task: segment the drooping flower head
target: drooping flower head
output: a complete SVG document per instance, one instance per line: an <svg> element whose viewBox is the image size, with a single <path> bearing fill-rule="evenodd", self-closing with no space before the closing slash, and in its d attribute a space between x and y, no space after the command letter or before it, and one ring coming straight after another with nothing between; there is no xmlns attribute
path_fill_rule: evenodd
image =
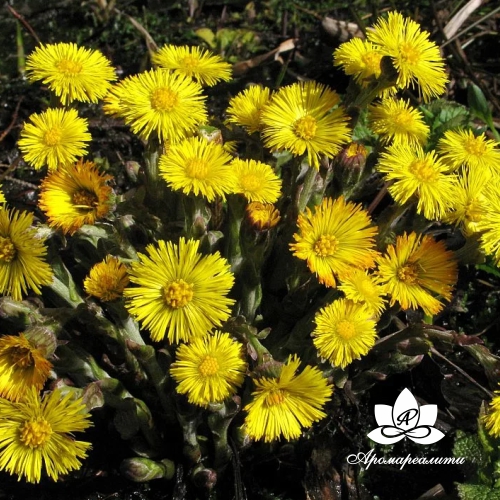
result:
<svg viewBox="0 0 500 500"><path fill-rule="evenodd" d="M220 403L235 393L238 388L243 384L246 368L246 363L244 359L242 344L232 339L229 334L216 331L212 334L208 334L188 344L183 344L178 347L176 354L176 361L172 365L170 372L177 384L176 391L181 394L186 394L190 403L205 407L212 403Z"/></svg>
<svg viewBox="0 0 500 500"><path fill-rule="evenodd" d="M451 170L456 170L464 165L474 169L488 169L496 173L500 173L500 151L499 144L495 141L486 138L485 132L476 136L472 130L447 130L438 143L438 151L445 164L449 166Z"/></svg>
<svg viewBox="0 0 500 500"><path fill-rule="evenodd" d="M263 127L261 119L262 111L266 105L271 101L271 93L269 88L258 85L253 85L238 94L229 101L229 106L226 112L228 116L228 122L242 126L250 134L261 131Z"/></svg>
<svg viewBox="0 0 500 500"><path fill-rule="evenodd" d="M275 376L264 376L254 379L255 389L252 394L253 400L244 408L247 413L244 426L249 436L254 439L269 442L282 438L290 440L300 437L303 428L310 428L313 423L323 419L326 415L323 409L326 402L330 400L332 392L332 388L317 367L306 366L300 374L296 374L301 362L297 355L289 357L287 363L281 366Z"/></svg>
<svg viewBox="0 0 500 500"><path fill-rule="evenodd" d="M437 45L429 40L429 32L421 30L419 24L397 12L389 12L387 20L380 17L374 27L368 31L367 36L368 41L374 44L382 54L390 57L394 66L398 73L397 88L404 89L417 87L420 91L425 102L442 94L445 90L448 79L445 70L445 65Z"/></svg>
<svg viewBox="0 0 500 500"><path fill-rule="evenodd" d="M385 98L381 102L370 107L369 110L368 120L372 131L381 136L381 140L386 143L391 142L395 144L425 144L429 133L429 127L424 123L423 116L418 110L410 106L409 102L401 99L389 98Z"/></svg>
<svg viewBox="0 0 500 500"><path fill-rule="evenodd" d="M202 87L187 76L161 69L143 72L127 79L125 84L118 84L117 89L111 91L109 99L105 99L106 104L104 110L116 115L117 99L122 110L119 114L131 128L133 133L147 140L154 131L161 141L168 141L175 142L194 132L198 126L204 123L207 118L205 98L202 94Z"/></svg>
<svg viewBox="0 0 500 500"><path fill-rule="evenodd" d="M251 202L246 207L246 217L251 227L258 231L265 231L275 227L278 223L281 217L279 212L273 204L257 202Z"/></svg>
<svg viewBox="0 0 500 500"><path fill-rule="evenodd" d="M64 396L57 390L41 398L36 389L32 387L20 402L13 402L0 398L0 469L31 483L40 483L42 468L52 480L57 481L61 475L80 468L82 459L86 458L90 443L75 440L72 433L83 431L92 425L86 407L81 398L73 400L71 392Z"/></svg>
<svg viewBox="0 0 500 500"><path fill-rule="evenodd" d="M338 299L319 311L315 318L316 327L313 333L313 341L320 357L327 360L334 366L345 368L354 360L367 354L374 344L377 336L376 325L372 312L363 304L344 299Z"/></svg>
<svg viewBox="0 0 500 500"><path fill-rule="evenodd" d="M159 162L159 169L163 178L172 189L181 191L185 194L201 195L211 201L217 196L223 197L234 190L234 180L229 163L232 158L230 154L226 152L222 146L213 142L209 142L202 138L195 137L184 140L170 147L167 154L161 156Z"/></svg>
<svg viewBox="0 0 500 500"><path fill-rule="evenodd" d="M59 97L63 105L69 104L75 100L85 102L97 102L106 95L112 81L116 80L115 72L108 59L98 50L92 50L80 47L73 43L58 43L38 46L28 57L26 63L27 78L31 81L39 80L48 85L51 90Z"/></svg>
<svg viewBox="0 0 500 500"><path fill-rule="evenodd" d="M232 77L232 72L231 65L223 60L220 56L215 55L208 51L195 46L185 46L165 45L152 55L152 62L162 68L173 71L193 79L202 85L212 86L216 84L220 81L229 81Z"/></svg>
<svg viewBox="0 0 500 500"><path fill-rule="evenodd" d="M425 314L432 315L436 314L442 310L443 306L439 299L451 300L452 291L457 279L457 263L453 256L453 252L446 250L444 242L438 242L428 235L418 235L413 232L397 237L395 245L388 245L385 254L378 259L377 282L385 285L389 297L391 306L398 302L403 309L416 309L420 307L424 310Z"/></svg>
<svg viewBox="0 0 500 500"><path fill-rule="evenodd" d="M157 247L151 244L146 247L147 255L139 254L139 262L133 262L129 271L131 282L137 286L124 289L124 295L128 300L127 307L132 315L141 322L142 326L150 331L152 340L160 342L166 335L171 343L185 342L203 336L214 327L220 326L229 317L234 300L226 297L234 282L234 277L230 270L230 265L218 252L204 256L198 252L199 241L181 239L178 245L160 240Z"/></svg>
<svg viewBox="0 0 500 500"><path fill-rule="evenodd" d="M328 198L324 199L320 205L315 207L314 213L307 208L305 214L300 214L297 223L300 231L294 234L295 243L290 244L291 249L296 257L306 260L310 271L316 273L320 282L330 287L335 286L336 282L335 275L344 275L354 268L367 269L374 266L376 255L374 237L377 232L377 228L372 226L370 216L362 207L351 202L346 202L342 196L335 200Z"/></svg>
<svg viewBox="0 0 500 500"><path fill-rule="evenodd" d="M128 285L129 279L126 266L122 263L115 256L107 255L105 260L94 265L90 270L89 274L84 281L84 289L87 294L94 296L105 302L114 300L122 296L124 288Z"/></svg>
<svg viewBox="0 0 500 500"><path fill-rule="evenodd" d="M51 362L46 359L44 349L39 348L21 333L19 336L7 335L0 337L0 398L5 398L14 401L18 401L32 388L40 391L45 383L52 368Z"/></svg>
<svg viewBox="0 0 500 500"><path fill-rule="evenodd" d="M112 176L100 173L96 165L92 162L81 159L76 163L60 168L56 171L49 173L42 183L40 196L39 205L46 215L50 226L61 230L65 233L72 234L86 224L93 225L96 221L105 217L111 209L113 190L107 183L111 180Z"/></svg>
<svg viewBox="0 0 500 500"><path fill-rule="evenodd" d="M50 170L56 169L60 165L65 165L75 161L87 152L87 144L92 138L88 131L87 120L80 117L75 109L60 109L49 109L39 114L35 113L30 116L30 123L26 123L22 129L18 143L20 149L26 162L38 169L47 165Z"/></svg>
<svg viewBox="0 0 500 500"><path fill-rule="evenodd" d="M423 215L429 220L442 218L453 204L453 194L457 181L456 177L448 173L448 167L442 162L434 151L425 153L421 146L415 144L411 145L402 143L389 146L386 152L382 153L376 168L381 172L385 174L388 181L393 181L388 188L391 195L399 204L404 204L414 196L417 201L417 212Z"/></svg>
<svg viewBox="0 0 500 500"><path fill-rule="evenodd" d="M20 212L14 209L8 210L3 208L0 212L0 293L4 295L10 295L14 300L21 301L23 294L28 294L28 289L32 289L36 294L41 294L40 286L52 284L53 275L52 270L45 260L47 251L44 240L37 235L36 229L32 228L33 214L26 212Z"/></svg>
<svg viewBox="0 0 500 500"><path fill-rule="evenodd" d="M381 71L381 60L383 55L379 48L370 42L356 37L341 44L334 52L334 65L342 67L346 75L352 75L356 81L360 86L365 87L374 79L379 78Z"/></svg>
<svg viewBox="0 0 500 500"><path fill-rule="evenodd" d="M366 271L361 269L352 269L349 273L342 276L341 282L338 287L344 294L346 298L356 303L361 303L376 317L380 316L385 307L386 300L384 299L385 291L383 287L374 282L373 276Z"/></svg>
<svg viewBox="0 0 500 500"><path fill-rule="evenodd" d="M252 159L248 160L236 159L231 164L231 169L234 175L235 181L235 185L234 192L241 194L250 202L255 201L266 203L275 203L279 198L281 194L281 179L275 174L273 168L269 165Z"/></svg>
<svg viewBox="0 0 500 500"><path fill-rule="evenodd" d="M347 124L348 119L341 107L333 108L339 104L340 99L337 93L324 85L311 81L304 83L296 83L282 88L275 93L270 103L263 109L261 119L264 126L262 133L264 140L265 146L274 150L288 150L295 156L300 156L307 152L309 165L315 168L319 168L319 154L332 158L341 150L341 145L347 142L350 137L350 130Z"/></svg>

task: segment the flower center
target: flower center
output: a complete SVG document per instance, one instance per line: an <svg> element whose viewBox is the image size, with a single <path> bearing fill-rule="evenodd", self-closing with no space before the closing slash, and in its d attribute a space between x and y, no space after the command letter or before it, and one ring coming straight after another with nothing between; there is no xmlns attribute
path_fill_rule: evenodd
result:
<svg viewBox="0 0 500 500"><path fill-rule="evenodd" d="M362 56L362 60L365 65L366 69L371 73L376 75L381 72L380 65L382 55L377 52L373 51L367 53Z"/></svg>
<svg viewBox="0 0 500 500"><path fill-rule="evenodd" d="M15 257L17 252L14 245L9 237L0 237L0 261L5 262L11 262Z"/></svg>
<svg viewBox="0 0 500 500"><path fill-rule="evenodd" d="M412 285L416 284L418 280L419 270L418 265L414 263L410 263L405 266L400 267L397 271L397 275L398 279L408 285Z"/></svg>
<svg viewBox="0 0 500 500"><path fill-rule="evenodd" d="M302 139L307 140L314 138L316 132L317 126L316 119L311 116L307 115L295 121L293 126L293 130L296 136Z"/></svg>
<svg viewBox="0 0 500 500"><path fill-rule="evenodd" d="M377 295L377 291L374 285L371 280L367 278L362 281L360 285L360 293L366 297L373 297Z"/></svg>
<svg viewBox="0 0 500 500"><path fill-rule="evenodd" d="M479 138L474 137L472 138L468 138L465 140L464 149L471 155L480 157L486 153L486 144Z"/></svg>
<svg viewBox="0 0 500 500"><path fill-rule="evenodd" d="M98 199L95 194L85 190L81 190L74 193L72 199L73 197L73 202L76 208L91 209L95 207L98 203Z"/></svg>
<svg viewBox="0 0 500 500"><path fill-rule="evenodd" d="M343 320L337 324L337 334L344 340L348 340L355 336L356 332L355 328L351 321Z"/></svg>
<svg viewBox="0 0 500 500"><path fill-rule="evenodd" d="M465 216L468 221L477 223L481 220L484 207L482 203L478 200L474 198L467 201L469 202L465 205L464 210Z"/></svg>
<svg viewBox="0 0 500 500"><path fill-rule="evenodd" d="M67 59L63 59L58 62L56 66L59 71L63 73L67 76L70 76L78 74L82 71L82 64Z"/></svg>
<svg viewBox="0 0 500 500"><path fill-rule="evenodd" d="M187 55L189 56L184 57L181 62L180 67L185 70L192 70L196 69L199 65L199 59L191 55Z"/></svg>
<svg viewBox="0 0 500 500"><path fill-rule="evenodd" d="M244 191L252 192L256 192L257 191L261 188L261 184L262 184L258 176L251 174L246 174L248 175L243 175L240 179L241 186Z"/></svg>
<svg viewBox="0 0 500 500"><path fill-rule="evenodd" d="M400 127L406 128L412 123L413 119L411 113L406 110L397 110L399 112L391 114L390 118L393 123L392 124L396 129Z"/></svg>
<svg viewBox="0 0 500 500"><path fill-rule="evenodd" d="M324 257L334 255L337 250L338 246L338 241L336 237L332 235L321 235L314 245L314 250L316 255Z"/></svg>
<svg viewBox="0 0 500 500"><path fill-rule="evenodd" d="M38 417L26 422L20 432L20 440L24 445L33 449L42 446L49 440L52 433L51 425L42 417Z"/></svg>
<svg viewBox="0 0 500 500"><path fill-rule="evenodd" d="M178 104L179 98L177 93L166 87L156 89L151 96L151 106L155 109L161 111L170 111Z"/></svg>
<svg viewBox="0 0 500 500"><path fill-rule="evenodd" d="M409 43L402 43L399 48L400 58L401 62L403 62L412 65L418 64L420 60L420 51L415 48L415 44Z"/></svg>
<svg viewBox="0 0 500 500"><path fill-rule="evenodd" d="M265 400L265 404L270 407L272 406L279 405L283 404L285 400L285 392L279 389L277 389L272 391L266 396Z"/></svg>
<svg viewBox="0 0 500 500"><path fill-rule="evenodd" d="M176 309L184 307L192 300L193 296L193 285L186 283L183 279L178 279L163 288L163 297L166 304L172 308Z"/></svg>
<svg viewBox="0 0 500 500"><path fill-rule="evenodd" d="M50 147L58 145L61 141L62 133L61 134L61 129L58 127L53 127L45 132L43 139L43 141L45 145Z"/></svg>
<svg viewBox="0 0 500 500"><path fill-rule="evenodd" d="M191 158L186 161L186 172L189 177L202 180L206 178L209 172L208 163L206 160L198 158Z"/></svg>
<svg viewBox="0 0 500 500"><path fill-rule="evenodd" d="M18 368L25 369L34 365L34 359L32 353L27 347L16 346L9 349L9 354L10 362Z"/></svg>
<svg viewBox="0 0 500 500"><path fill-rule="evenodd" d="M410 171L413 173L417 180L423 183L431 183L437 181L438 173L434 170L433 165L431 160L425 159L422 160L418 159L413 162L410 167Z"/></svg>
<svg viewBox="0 0 500 500"><path fill-rule="evenodd" d="M219 364L216 358L211 356L207 355L204 359L199 366L199 371L203 377L209 377L217 374L219 370Z"/></svg>

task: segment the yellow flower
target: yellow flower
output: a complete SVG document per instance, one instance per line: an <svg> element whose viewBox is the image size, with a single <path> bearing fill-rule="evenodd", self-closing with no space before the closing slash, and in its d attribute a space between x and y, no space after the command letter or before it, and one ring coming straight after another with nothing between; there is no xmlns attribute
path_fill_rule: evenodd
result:
<svg viewBox="0 0 500 500"><path fill-rule="evenodd" d="M383 55L377 46L367 41L357 38L353 38L347 42L342 43L334 52L334 65L342 67L346 75L352 75L358 84L365 88L372 80L379 78L381 71L381 60Z"/></svg>
<svg viewBox="0 0 500 500"><path fill-rule="evenodd" d="M76 161L77 157L83 156L87 150L87 144L92 138L88 131L87 120L80 117L75 109L50 109L40 114L35 113L30 116L31 123L26 123L22 130L18 144L26 162L38 169L48 165L49 169L56 169L60 164L64 165Z"/></svg>
<svg viewBox="0 0 500 500"><path fill-rule="evenodd" d="M53 275L51 268L45 261L47 250L43 239L38 236L36 229L32 228L33 214L26 212L20 212L14 209L10 210L0 210L0 293L12 296L13 300L22 301L22 294L27 294L28 287L33 289L37 294L41 294L40 286L51 284Z"/></svg>
<svg viewBox="0 0 500 500"><path fill-rule="evenodd" d="M425 144L429 133L429 127L424 123L423 116L418 110L410 106L409 102L401 99L390 98L386 98L379 103L370 107L369 110L368 122L373 132L380 135L383 142L387 143L392 141L395 144L403 143L414 144Z"/></svg>
<svg viewBox="0 0 500 500"><path fill-rule="evenodd" d="M366 269L372 267L376 256L374 237L377 232L377 228L372 226L370 216L362 207L351 202L346 202L342 196L335 200L328 198L324 199L320 205L315 207L314 215L308 208L305 214L300 214L297 222L300 232L293 235L295 243L290 244L290 248L299 259L306 260L310 271L316 273L320 282L332 288L336 283L335 274L344 275L354 268Z"/></svg>
<svg viewBox="0 0 500 500"><path fill-rule="evenodd" d="M258 440L263 439L267 443L283 437L288 441L300 437L302 429L311 427L313 423L323 419L326 415L323 409L325 403L331 399L332 388L317 367L306 366L300 374L296 375L301 360L296 356L290 356L286 364L281 366L277 375L269 377L266 376L254 379L255 390L252 394L253 399L245 408L247 415L245 422L245 430L251 438Z"/></svg>
<svg viewBox="0 0 500 500"><path fill-rule="evenodd" d="M392 144L380 157L377 170L385 174L388 181L395 181L389 185L388 190L398 204L404 204L414 196L418 199L417 206L417 212L424 215L428 219L441 219L453 204L453 195L457 180L455 176L447 173L448 167L439 159L434 151L425 153L421 146L414 144Z"/></svg>
<svg viewBox="0 0 500 500"><path fill-rule="evenodd" d="M246 370L242 344L231 339L229 334L216 331L212 334L208 334L188 344L183 344L178 347L176 354L176 360L170 370L171 375L178 384L176 391L181 394L186 394L190 403L205 407L212 403L220 403L235 393L237 389L243 384Z"/></svg>
<svg viewBox="0 0 500 500"><path fill-rule="evenodd" d="M228 81L232 79L232 72L231 65L223 60L221 57L199 47L165 45L152 55L152 63L168 70L173 70L178 73L193 79L202 85L212 86L221 80Z"/></svg>
<svg viewBox="0 0 500 500"><path fill-rule="evenodd" d="M103 110L106 114L119 118L123 117L128 109L125 103L125 99L128 95L128 85L133 77L129 76L118 82L110 88L104 99Z"/></svg>
<svg viewBox="0 0 500 500"><path fill-rule="evenodd" d="M343 369L354 360L366 355L373 346L377 337L376 323L373 319L373 313L363 304L357 303L343 299L338 299L320 310L315 318L316 327L312 334L314 344L318 351L319 356L332 364Z"/></svg>
<svg viewBox="0 0 500 500"><path fill-rule="evenodd" d="M226 112L229 117L228 122L242 126L250 134L261 131L263 127L261 119L262 111L266 105L270 102L271 98L270 89L259 85L253 85L238 94L229 101L229 106Z"/></svg>
<svg viewBox="0 0 500 500"><path fill-rule="evenodd" d="M489 405L488 413L482 417L482 421L489 433L493 436L497 438L500 436L500 391L495 391L496 396L492 400Z"/></svg>
<svg viewBox="0 0 500 500"><path fill-rule="evenodd" d="M438 295L449 301L452 295L452 291L457 279L457 265L452 252L446 249L443 241L436 242L431 236L426 235L422 236L413 232L408 235L398 236L395 245L389 245L384 256L380 257L378 261L377 282L385 285L387 292L390 296L390 306L398 301L403 309L416 309L420 306L427 315L434 315L441 311L443 304L433 295Z"/></svg>
<svg viewBox="0 0 500 500"><path fill-rule="evenodd" d="M50 226L60 229L65 233L72 234L86 224L93 225L96 221L106 216L111 209L112 197L112 188L106 184L111 180L112 176L100 173L94 162L79 160L76 164L65 166L56 171L49 173L42 183L39 204L40 208L46 214Z"/></svg>
<svg viewBox="0 0 500 500"><path fill-rule="evenodd" d="M0 337L0 397L8 399L12 401L19 401L24 395L29 390L33 387L38 391L42 389L49 375L53 365L45 357L44 350L38 348L26 337L22 333L19 336L7 335Z"/></svg>
<svg viewBox="0 0 500 500"><path fill-rule="evenodd" d="M2 188L3 190L3 186L0 183L0 210L4 208L3 206L6 202L6 200Z"/></svg>
<svg viewBox="0 0 500 500"><path fill-rule="evenodd" d="M481 236L480 245L485 253L492 256L496 264L500 265L500 179L496 175L492 181L484 186L482 193L484 197L484 203L480 206L483 210L477 223L476 229L482 232Z"/></svg>
<svg viewBox="0 0 500 500"><path fill-rule="evenodd" d="M128 78L125 82L116 86L105 100L105 111L112 114L119 114L131 128L133 133L147 140L154 131L161 141L176 141L195 131L197 127L205 122L207 118L205 98L202 94L202 87L188 77L162 69L148 71ZM123 111L116 112L120 106Z"/></svg>
<svg viewBox="0 0 500 500"><path fill-rule="evenodd" d="M341 283L338 287L344 294L346 298L356 303L362 303L374 316L380 316L385 307L385 298L384 300L385 290L381 286L376 284L371 276L366 271L359 269L354 269L347 274L342 276Z"/></svg>
<svg viewBox="0 0 500 500"><path fill-rule="evenodd" d="M31 388L22 401L16 403L0 398L0 469L32 483L38 483L41 477L42 467L51 479L57 481L59 476L81 467L81 459L86 458L90 443L75 440L72 433L83 431L91 425L90 416L81 398L73 400L70 392L64 398L58 389L41 399L36 389Z"/></svg>
<svg viewBox="0 0 500 500"><path fill-rule="evenodd" d="M105 96L110 86L110 82L116 80L115 72L108 59L104 57L100 51L87 49L72 43L58 43L38 46L28 57L26 63L27 76L30 81L35 81L39 80L48 85L51 90L59 97L63 105L69 104L74 100L86 102L96 102Z"/></svg>
<svg viewBox="0 0 500 500"><path fill-rule="evenodd" d="M280 198L282 181L274 172L273 168L269 165L252 159L248 160L235 159L231 164L231 168L234 174L236 184L234 190L235 193L243 194L248 201L258 201L264 203L274 203Z"/></svg>
<svg viewBox="0 0 500 500"><path fill-rule="evenodd" d="M418 86L425 102L444 93L448 79L445 70L445 65L437 45L429 40L429 33L421 30L419 24L397 12L389 12L387 19L379 18L376 24L367 34L368 41L376 45L382 54L391 58L394 66L398 73L397 86L402 89L411 88Z"/></svg>
<svg viewBox="0 0 500 500"><path fill-rule="evenodd" d="M279 212L272 203L251 202L246 207L246 216L249 223L252 227L258 231L266 231L276 226L281 218Z"/></svg>
<svg viewBox="0 0 500 500"><path fill-rule="evenodd" d="M441 156L443 161L453 170L460 168L463 164L473 169L488 169L495 173L500 173L500 150L496 141L487 139L485 133L476 136L472 130L457 130L459 131L447 130L438 143L438 151Z"/></svg>
<svg viewBox="0 0 500 500"><path fill-rule="evenodd" d="M217 253L204 256L198 252L199 242L191 239L187 241L182 237L178 245L160 240L157 247L150 244L146 248L148 255L139 254L139 262L132 263L129 272L131 282L139 286L124 289L124 295L128 300L127 306L131 314L150 331L152 340L160 342L166 335L171 343L190 341L205 334L215 326L220 326L230 315L230 308L235 301L226 297L234 282L234 277L230 270L230 264Z"/></svg>
<svg viewBox="0 0 500 500"><path fill-rule="evenodd" d="M86 293L106 302L114 300L122 296L124 288L128 285L129 279L126 266L120 262L118 258L108 255L105 260L94 265L90 270L89 274L84 281L84 288Z"/></svg>
<svg viewBox="0 0 500 500"><path fill-rule="evenodd" d="M342 145L350 139L350 130L347 124L348 118L340 107L333 109L340 101L338 94L322 84L311 81L304 83L297 83L281 88L273 97L269 105L263 109L261 119L264 126L262 133L264 138L265 146L274 150L288 150L295 156L300 156L307 152L309 165L315 168L319 168L319 154L332 158L340 151Z"/></svg>
<svg viewBox="0 0 500 500"><path fill-rule="evenodd" d="M171 146L166 154L161 156L159 162L159 168L161 175L172 189L181 191L185 194L201 195L211 201L217 196L223 197L234 190L234 176L229 165L232 157L223 148L220 144L209 142L202 138L193 137Z"/></svg>

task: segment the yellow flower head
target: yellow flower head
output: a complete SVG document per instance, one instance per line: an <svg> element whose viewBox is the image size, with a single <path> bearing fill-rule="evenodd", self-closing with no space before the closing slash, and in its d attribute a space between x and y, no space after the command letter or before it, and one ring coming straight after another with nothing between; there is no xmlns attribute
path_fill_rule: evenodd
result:
<svg viewBox="0 0 500 500"><path fill-rule="evenodd" d="M246 218L251 226L258 231L266 231L276 226L281 218L279 212L272 203L251 202L246 207Z"/></svg>
<svg viewBox="0 0 500 500"><path fill-rule="evenodd" d="M500 173L500 150L496 141L487 139L485 133L476 136L472 130L447 130L438 143L438 151L442 158L445 164L449 165L451 170L456 170L463 165L470 167L472 169L488 169L496 173Z"/></svg>
<svg viewBox="0 0 500 500"><path fill-rule="evenodd" d="M81 468L81 459L86 458L90 443L75 440L72 433L83 431L93 424L89 421L90 416L81 398L73 400L71 392L64 396L57 390L41 398L35 388L31 388L21 402L13 402L0 398L0 469L32 483L40 482L43 467L48 476L56 482L62 474Z"/></svg>
<svg viewBox="0 0 500 500"><path fill-rule="evenodd" d="M253 399L245 408L247 415L245 422L245 430L251 438L258 440L263 439L267 443L284 437L287 441L300 437L302 429L311 427L313 423L322 419L326 416L323 410L325 403L331 399L332 388L317 367L306 366L300 374L295 375L301 362L296 355L290 356L286 364L281 367L277 376L254 378L255 390L252 394Z"/></svg>
<svg viewBox="0 0 500 500"><path fill-rule="evenodd" d="M41 294L40 286L52 284L53 275L51 268L45 261L47 250L43 239L37 235L36 229L32 228L33 214L26 212L20 212L14 209L10 210L4 209L0 211L0 294L11 295L14 300L21 301L23 294L27 294L28 288L33 289L37 294Z"/></svg>
<svg viewBox="0 0 500 500"><path fill-rule="evenodd" d="M129 94L127 87L130 81L134 82L133 77L126 77L111 87L105 97L103 105L103 111L107 114L117 118L123 117L128 109L126 105L126 98Z"/></svg>
<svg viewBox="0 0 500 500"><path fill-rule="evenodd" d="M482 420L486 428L491 435L497 438L500 436L500 391L495 391L496 396L492 400L489 404L489 409L487 414L482 417Z"/></svg>
<svg viewBox="0 0 500 500"><path fill-rule="evenodd" d="M455 175L447 174L448 168L438 157L434 151L425 153L421 146L415 144L411 145L402 143L389 146L386 152L381 154L378 165L377 170L385 174L388 181L395 181L390 184L388 190L398 204L404 204L414 196L418 199L417 206L417 212L423 215L429 220L442 218L453 204L453 195L457 180Z"/></svg>
<svg viewBox="0 0 500 500"><path fill-rule="evenodd" d="M110 212L112 201L112 188L106 184L111 180L112 176L100 173L94 162L79 160L76 164L68 165L48 174L42 183L39 205L46 215L50 226L61 230L65 233L72 234L86 224L93 225L96 221L106 216Z"/></svg>
<svg viewBox="0 0 500 500"><path fill-rule="evenodd" d="M90 270L89 274L84 281L84 288L86 293L106 302L114 300L122 296L124 288L128 285L129 279L126 266L120 262L118 258L108 255L105 260L94 265Z"/></svg>
<svg viewBox="0 0 500 500"><path fill-rule="evenodd" d="M258 85L253 85L239 93L229 101L229 106L226 112L229 117L228 122L241 126L250 134L261 131L263 127L261 119L262 111L266 105L271 101L271 93L269 88Z"/></svg>
<svg viewBox="0 0 500 500"><path fill-rule="evenodd" d="M147 140L154 131L161 141L176 141L195 131L197 127L205 122L207 118L205 98L202 94L202 87L188 77L162 69L158 69L141 73L125 80L126 83L118 84L105 100L105 111L114 114L119 114L131 128L133 133ZM122 111L117 113L117 107L122 107Z"/></svg>
<svg viewBox="0 0 500 500"><path fill-rule="evenodd" d="M230 63L224 62L221 57L199 47L165 45L152 55L152 62L162 68L173 71L193 79L202 85L213 86L220 81L228 81L232 79L232 69Z"/></svg>
<svg viewBox="0 0 500 500"><path fill-rule="evenodd" d="M305 214L299 214L298 221L299 232L294 234L295 243L290 244L290 248L299 259L306 260L310 271L316 273L320 282L332 288L336 283L335 274L344 275L354 268L366 269L374 266L374 260L376 256L374 237L377 232L377 228L372 226L370 216L362 207L351 202L346 202L342 196L335 200L328 198L324 199L320 205L315 207L314 215L308 208Z"/></svg>
<svg viewBox="0 0 500 500"><path fill-rule="evenodd" d="M86 102L96 102L105 96L110 86L110 82L116 80L115 72L108 59L104 57L100 51L87 49L72 43L58 43L38 46L28 57L26 63L27 76L30 81L35 81L39 80L48 85L51 90L59 97L63 105L69 104L75 100Z"/></svg>
<svg viewBox="0 0 500 500"><path fill-rule="evenodd" d="M366 271L359 269L354 269L341 278L341 283L338 287L344 294L346 298L354 302L363 304L370 312L374 316L380 316L384 309L386 300L382 297L386 294L384 288L376 284L371 276Z"/></svg>
<svg viewBox="0 0 500 500"><path fill-rule="evenodd" d="M92 138L88 131L87 120L80 117L75 109L49 109L39 114L35 113L30 116L30 123L26 123L21 132L18 144L26 162L38 169L47 165L52 170L57 168L60 164L64 165L76 161L77 157L83 156L87 150L87 144Z"/></svg>
<svg viewBox="0 0 500 500"><path fill-rule="evenodd" d="M432 98L440 96L446 89L447 78L444 62L440 54L438 46L429 40L429 33L421 30L419 24L397 12L389 12L387 19L379 18L376 24L367 34L368 41L376 45L382 54L391 58L394 66L398 73L397 87L404 89L418 86L426 103Z"/></svg>
<svg viewBox="0 0 500 500"><path fill-rule="evenodd" d="M373 79L379 78L381 71L381 61L383 54L374 44L359 38L354 38L341 44L334 52L334 65L342 67L346 75L352 75L355 79L362 87L366 87Z"/></svg>
<svg viewBox="0 0 500 500"><path fill-rule="evenodd" d="M6 202L6 200L2 189L3 189L2 185L0 183L0 210L4 208L3 206Z"/></svg>
<svg viewBox="0 0 500 500"><path fill-rule="evenodd" d="M37 348L29 339L22 334L18 336L7 335L0 337L0 397L8 399L12 401L19 401L29 389L30 391L32 387L39 391L42 389L49 375L52 368L52 364L45 357L44 349Z"/></svg>
<svg viewBox="0 0 500 500"><path fill-rule="evenodd" d="M128 300L127 307L132 315L141 322L143 327L149 330L153 341L161 341L166 335L171 343L185 342L203 336L215 326L221 326L229 317L234 300L226 297L234 282L234 277L230 270L230 264L217 253L204 256L198 252L199 242L191 239L187 241L182 237L178 245L160 240L157 247L151 244L146 247L147 255L139 254L139 262L132 263L129 272L131 282L139 286L124 289L124 295Z"/></svg>
<svg viewBox="0 0 500 500"><path fill-rule="evenodd" d="M385 255L381 256L378 261L377 282L385 285L386 290L390 297L390 306L398 302L403 309L416 309L420 306L426 314L433 315L441 311L443 304L433 295L438 295L449 301L452 295L452 291L457 279L457 264L453 256L453 252L446 250L444 242L437 242L429 235L420 236L413 232L408 235L398 236L395 245L389 245Z"/></svg>
<svg viewBox="0 0 500 500"><path fill-rule="evenodd" d="M173 145L169 148L168 153L161 156L159 162L159 169L163 178L172 189L181 191L185 194L191 194L200 195L212 201L218 196L224 197L226 193L234 192L234 176L229 165L232 157L220 144L209 142L202 138L194 137Z"/></svg>
<svg viewBox="0 0 500 500"><path fill-rule="evenodd" d="M237 389L243 384L246 370L246 364L244 360L243 347L239 342L232 340L229 334L216 331L212 334L208 334L188 344L183 344L178 347L176 354L176 360L170 370L171 375L178 384L176 390L179 394L186 394L190 403L205 407L212 403L220 403L235 393Z"/></svg>
<svg viewBox="0 0 500 500"><path fill-rule="evenodd" d="M273 97L270 104L263 109L261 119L264 126L262 133L264 138L265 146L274 150L288 150L295 156L300 156L307 152L309 165L315 168L319 168L319 154L332 158L340 151L341 145L350 140L350 130L347 124L348 118L340 107L333 109L340 101L338 94L322 84L311 81L304 83L297 83L281 88Z"/></svg>
<svg viewBox="0 0 500 500"><path fill-rule="evenodd" d="M248 201L258 201L262 203L275 203L279 198L281 194L281 180L274 172L273 168L269 165L252 159L248 160L235 159L232 163L231 166L235 179L235 187L234 192L244 195Z"/></svg>
<svg viewBox="0 0 500 500"><path fill-rule="evenodd" d="M387 143L392 141L395 144L403 143L412 144L425 144L429 133L429 127L424 123L423 116L418 110L410 106L409 102L401 99L390 98L386 98L379 103L370 107L369 112L368 121L372 131L380 135L383 142Z"/></svg>
<svg viewBox="0 0 500 500"><path fill-rule="evenodd" d="M318 351L318 355L323 359L327 360L334 366L344 368L354 360L366 355L373 346L377 336L376 323L373 319L373 313L362 304L343 299L338 299L319 311L315 318L316 327L312 334L314 344Z"/></svg>
<svg viewBox="0 0 500 500"><path fill-rule="evenodd" d="M500 180L498 176L494 176L491 182L485 185L482 191L484 198L484 203L481 204L482 212L477 222L476 229L482 232L481 236L480 245L482 249L487 255L491 255L498 267L500 263Z"/></svg>

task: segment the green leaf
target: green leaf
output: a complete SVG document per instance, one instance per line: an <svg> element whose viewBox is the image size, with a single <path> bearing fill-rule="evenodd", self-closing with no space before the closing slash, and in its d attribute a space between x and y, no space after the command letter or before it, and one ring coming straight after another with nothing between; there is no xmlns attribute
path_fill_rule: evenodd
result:
<svg viewBox="0 0 500 500"><path fill-rule="evenodd" d="M500 490L491 488L487 486L482 485L470 484L458 484L457 487L460 499L463 500L500 500Z"/></svg>
<svg viewBox="0 0 500 500"><path fill-rule="evenodd" d="M487 100L484 94L480 88L473 83L469 83L468 90L468 103L472 113L481 119L488 124L492 121L492 116L490 108Z"/></svg>

